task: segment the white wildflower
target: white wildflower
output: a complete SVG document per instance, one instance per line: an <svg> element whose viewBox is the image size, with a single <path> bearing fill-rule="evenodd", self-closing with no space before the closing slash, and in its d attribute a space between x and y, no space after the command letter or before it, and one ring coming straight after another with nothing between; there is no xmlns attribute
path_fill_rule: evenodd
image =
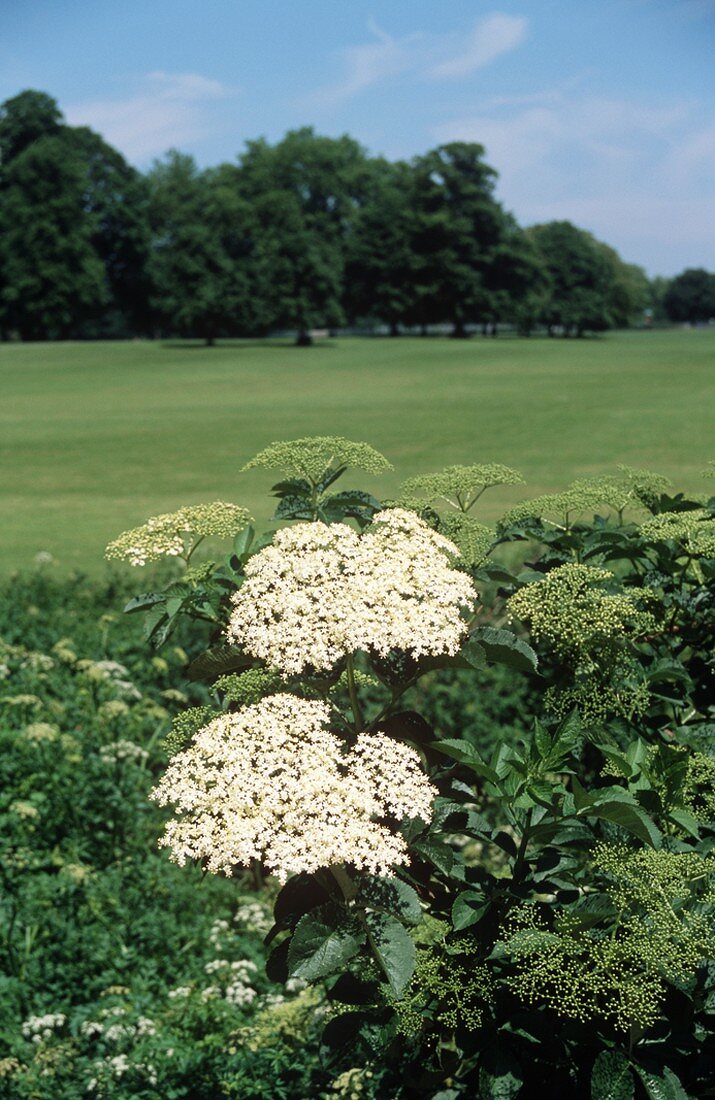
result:
<svg viewBox="0 0 715 1100"><path fill-rule="evenodd" d="M453 567L460 552L450 540L435 532L415 514L398 508L377 513L371 527L361 535L345 524L302 523L276 532L272 544L253 556L246 565L247 578L235 595L227 634L253 655L287 675L301 674L308 669L329 669L347 654L360 650L386 655L394 648L417 656L457 652L468 629L461 612L474 609L477 595L469 576Z"/></svg>
<svg viewBox="0 0 715 1100"><path fill-rule="evenodd" d="M123 533L106 548L107 559L123 559L133 566L141 566L166 556L171 557L184 556L188 551L188 544L208 536L233 537L252 519L244 508L230 503L216 501L211 503L188 506L174 512L152 517L142 526Z"/></svg>
<svg viewBox="0 0 715 1100"><path fill-rule="evenodd" d="M204 860L209 871L231 874L234 867L260 860L282 880L301 871L310 872L334 864L349 863L375 874L389 875L394 866L409 863L406 841L377 820L387 816L431 819L431 804L437 792L421 769L417 752L381 734L362 734L353 750L347 751L339 738L325 728L329 717L328 705L279 693L233 714L220 715L197 733L188 749L176 755L151 795L158 803L175 805L176 815L167 825L161 843L171 848L173 859L182 865L188 859Z"/></svg>

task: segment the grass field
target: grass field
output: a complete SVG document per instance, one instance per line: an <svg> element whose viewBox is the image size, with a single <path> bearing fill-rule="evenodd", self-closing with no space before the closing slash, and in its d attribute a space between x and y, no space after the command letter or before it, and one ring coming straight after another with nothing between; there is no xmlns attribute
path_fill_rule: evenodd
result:
<svg viewBox="0 0 715 1100"><path fill-rule="evenodd" d="M269 515L264 492L273 480L268 470L239 474L242 464L269 441L311 434L340 434L371 442L395 463L396 473L366 486L383 495L395 490L403 477L454 462L499 461L521 469L528 487L491 493L481 515L491 520L511 501L563 486L576 476L611 470L620 462L657 469L671 476L682 489L704 488L698 475L707 458L715 457L715 331L613 334L599 340L338 339L308 350L275 343L226 343L213 349L175 343L145 342L0 346L1 426L0 571L27 565L38 550L49 550L64 568L101 569L104 544L118 532L179 504L222 498L245 504L262 520Z"/></svg>

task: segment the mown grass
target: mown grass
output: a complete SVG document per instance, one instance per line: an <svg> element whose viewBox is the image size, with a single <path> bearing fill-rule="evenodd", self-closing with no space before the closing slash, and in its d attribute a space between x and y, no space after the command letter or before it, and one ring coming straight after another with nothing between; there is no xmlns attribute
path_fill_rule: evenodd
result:
<svg viewBox="0 0 715 1100"><path fill-rule="evenodd" d="M373 443L395 463L396 473L366 485L383 496L395 491L402 477L453 462L500 461L523 470L528 488L492 491L481 515L493 519L514 499L562 487L575 476L612 470L617 462L659 469L684 489L702 489L699 473L713 448L715 331L621 333L594 340L337 339L306 350L275 342L226 342L213 349L175 342L72 343L0 346L0 457L0 572L27 564L38 550L49 550L63 566L101 570L103 546L113 535L153 514L195 501L222 498L246 504L261 519L267 518L265 490L271 483L270 471L239 472L243 463L270 440L313 434L341 434Z"/></svg>

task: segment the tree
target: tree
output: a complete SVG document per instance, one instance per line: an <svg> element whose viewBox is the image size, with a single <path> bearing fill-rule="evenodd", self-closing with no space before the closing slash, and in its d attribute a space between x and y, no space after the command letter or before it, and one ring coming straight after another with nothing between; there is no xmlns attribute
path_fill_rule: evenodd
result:
<svg viewBox="0 0 715 1100"><path fill-rule="evenodd" d="M258 232L257 249L260 269L268 276L263 278L264 306L273 324L297 327L297 344L310 344L309 328L315 325L336 325L343 319L341 300L345 246L356 212L366 196L369 177L367 159L360 145L347 136L336 139L316 135L310 127L290 132L277 144L271 147L264 139L248 142L236 172L236 183L241 195L257 213ZM281 277L272 280L267 265L279 264Z"/></svg>
<svg viewBox="0 0 715 1100"><path fill-rule="evenodd" d="M249 228L250 213L222 169L200 173L192 157L173 151L149 172L150 206L153 240L148 269L153 282L155 305L169 330L202 337L208 346L213 345L217 336L247 331L251 323L251 291L249 281L248 259L252 245Z"/></svg>
<svg viewBox="0 0 715 1100"><path fill-rule="evenodd" d="M5 329L18 331L23 339L56 339L71 336L83 321L96 317L107 302L104 268L92 245L93 224L84 206L86 179L85 165L59 135L41 137L25 147L4 169L0 205L0 279Z"/></svg>
<svg viewBox="0 0 715 1100"><path fill-rule="evenodd" d="M84 208L92 224L91 240L94 250L104 266L109 301L99 334L123 335L149 332L151 327L151 288L147 266L150 243L147 181L138 171L129 165L121 154L90 129L85 127L73 128L65 127L66 141L86 165Z"/></svg>
<svg viewBox="0 0 715 1100"><path fill-rule="evenodd" d="M485 284L489 294L489 315L484 318L483 329L485 336L491 328L492 335L496 336L498 321L506 319L513 321L522 335L530 334L544 305L548 289L548 280L533 242L518 225L512 215L505 215L505 229L503 239L491 253L485 275Z"/></svg>
<svg viewBox="0 0 715 1100"><path fill-rule="evenodd" d="M663 302L667 315L672 321L694 323L709 321L715 317L715 274L700 268L691 268L684 271L672 280L664 296Z"/></svg>
<svg viewBox="0 0 715 1100"><path fill-rule="evenodd" d="M398 335L400 323L406 319L414 305L414 289L416 266L412 243L415 230L415 218L411 202L412 174L410 167L403 162L392 163L377 159L372 165L373 180L368 198L355 214L346 244L345 293L346 310L349 316L377 318L390 326L391 335Z"/></svg>
<svg viewBox="0 0 715 1100"><path fill-rule="evenodd" d="M495 249L501 240L505 229L505 214L493 196L496 172L483 161L484 149L481 145L457 142L439 147L413 161L414 183L415 230L413 244L416 260L416 296L415 319L423 325L446 320L453 321L453 336L466 336L466 323L484 316L489 311L490 293L487 283L487 272Z"/></svg>
<svg viewBox="0 0 715 1100"><path fill-rule="evenodd" d="M30 145L41 137L58 134L62 124L62 116L56 101L46 93L34 90L26 90L4 102L0 107L0 172L4 172L5 168Z"/></svg>
<svg viewBox="0 0 715 1100"><path fill-rule="evenodd" d="M527 233L537 249L549 281L549 290L540 318L546 325L551 336L560 327L566 336L573 334L582 336L586 330L601 331L611 328L616 321L611 286L613 263L599 242L589 233L566 221L541 224L530 228Z"/></svg>

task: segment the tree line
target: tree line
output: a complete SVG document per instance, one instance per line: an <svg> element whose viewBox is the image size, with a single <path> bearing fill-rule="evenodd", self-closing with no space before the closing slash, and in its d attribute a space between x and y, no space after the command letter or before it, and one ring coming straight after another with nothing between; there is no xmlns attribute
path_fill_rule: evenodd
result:
<svg viewBox="0 0 715 1100"><path fill-rule="evenodd" d="M142 174L90 128L67 126L53 97L29 89L0 105L0 338L31 340L170 335L200 337L211 343L220 336L264 335L283 328L296 331L298 343L309 343L312 328L362 324L385 324L391 333L446 324L457 337L477 325L495 334L500 323L514 324L524 335L542 325L552 334L575 335L625 325L649 307L676 320L699 321L715 315L715 277L703 271L688 271L671 283L649 279L640 267L624 262L615 250L566 220L522 228L494 195L498 173L485 162L482 145L460 142L445 144L407 162L371 156L351 137L328 138L306 128L289 132L279 142L249 141L235 162L200 170L192 157L173 150Z"/></svg>

